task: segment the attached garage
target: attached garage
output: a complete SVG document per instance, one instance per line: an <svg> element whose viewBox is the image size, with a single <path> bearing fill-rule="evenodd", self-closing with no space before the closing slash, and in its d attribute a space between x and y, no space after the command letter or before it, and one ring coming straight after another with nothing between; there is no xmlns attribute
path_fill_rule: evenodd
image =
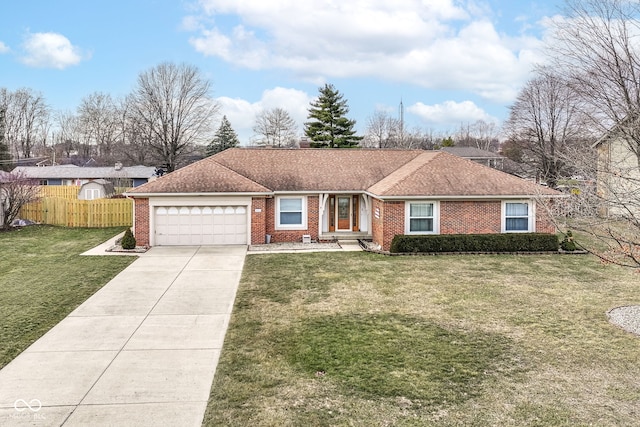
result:
<svg viewBox="0 0 640 427"><path fill-rule="evenodd" d="M231 205L227 206L154 206L152 225L155 243L159 246L182 245L203 245L248 244L248 207L243 205Z"/></svg>

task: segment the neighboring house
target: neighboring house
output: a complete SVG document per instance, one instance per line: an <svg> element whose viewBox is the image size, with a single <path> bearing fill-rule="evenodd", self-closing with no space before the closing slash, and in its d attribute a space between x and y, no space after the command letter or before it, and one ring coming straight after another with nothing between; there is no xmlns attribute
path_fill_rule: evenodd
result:
<svg viewBox="0 0 640 427"><path fill-rule="evenodd" d="M109 181L102 179L96 179L82 184L78 193L78 199L83 200L92 200L110 197L115 194L115 189L113 183Z"/></svg>
<svg viewBox="0 0 640 427"><path fill-rule="evenodd" d="M500 170L504 170L504 162L505 158L499 154L489 151L480 149L476 147L457 147L442 147L440 150L484 165Z"/></svg>
<svg viewBox="0 0 640 427"><path fill-rule="evenodd" d="M104 179L111 182L118 187L136 187L149 181L149 179L155 175L156 167L140 166L124 167L119 163L114 167L81 167L73 165L41 166L20 166L15 168L13 172L21 172L26 177L37 180L42 185L81 185L87 182L98 179Z"/></svg>
<svg viewBox="0 0 640 427"><path fill-rule="evenodd" d="M633 152L628 144L620 135L619 130L615 128L592 146L597 150L597 169L596 176L598 197L606 202L599 213L604 216L633 215L640 219L640 156Z"/></svg>
<svg viewBox="0 0 640 427"><path fill-rule="evenodd" d="M396 234L451 234L456 233L555 232L554 226L535 205L537 196L555 197L561 193L479 164L440 151L360 149L274 149L232 148L197 162L129 191L126 195L135 199L134 231L138 245L262 244L270 237L272 242L296 242L305 239L322 240L368 238L387 251Z"/></svg>

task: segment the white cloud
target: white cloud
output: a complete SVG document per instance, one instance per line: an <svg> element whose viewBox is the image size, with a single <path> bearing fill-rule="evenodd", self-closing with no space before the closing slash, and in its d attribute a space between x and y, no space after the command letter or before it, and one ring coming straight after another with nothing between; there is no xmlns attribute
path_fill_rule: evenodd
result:
<svg viewBox="0 0 640 427"><path fill-rule="evenodd" d="M276 88L263 91L260 101L250 102L246 100L237 98L222 97L216 98L220 105L220 111L221 115L226 115L233 128L238 134L241 141L245 146L254 137L252 128L255 122L255 118L262 110L274 108L278 107L286 110L299 126L299 132L302 136L302 126L307 117L307 110L312 97L300 90L277 87Z"/></svg>
<svg viewBox="0 0 640 427"><path fill-rule="evenodd" d="M456 102L454 101L446 101L440 104L429 105L419 102L406 108L408 112L417 116L430 125L435 126L458 126L462 123L473 123L480 120L497 123L497 119L491 116L471 101Z"/></svg>
<svg viewBox="0 0 640 427"><path fill-rule="evenodd" d="M25 64L29 66L41 68L52 68L63 69L79 63L84 59L81 50L77 47L72 45L69 39L60 34L48 32L46 33L29 33L25 39L23 46L25 54L20 60Z"/></svg>
<svg viewBox="0 0 640 427"><path fill-rule="evenodd" d="M2 54L10 52L10 48L6 44L1 41L0 42L0 54Z"/></svg>
<svg viewBox="0 0 640 427"><path fill-rule="evenodd" d="M490 12L473 6L461 7L459 2L448 0L429 2L418 0L372 0L365 2L341 2L330 0L319 2L302 2L298 0L247 0L240 2L233 0L200 0L201 14L198 24L195 15L188 17L188 25L196 34L189 40L196 50L207 56L214 56L236 65L253 69L288 69L306 79L315 81L323 78L372 77L409 83L432 89L469 90L487 99L504 103L512 100L531 68L541 55L535 53L541 41L532 37L522 36L510 37L498 32L487 16ZM235 24L225 26L230 15Z"/></svg>

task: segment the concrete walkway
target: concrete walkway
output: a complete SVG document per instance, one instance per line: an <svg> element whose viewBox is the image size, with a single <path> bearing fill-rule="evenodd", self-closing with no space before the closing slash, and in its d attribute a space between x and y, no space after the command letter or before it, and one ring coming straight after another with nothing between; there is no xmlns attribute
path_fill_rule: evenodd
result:
<svg viewBox="0 0 640 427"><path fill-rule="evenodd" d="M200 426L202 421L222 344L229 320L246 253L246 246L220 247L155 247L144 254L0 371L0 426Z"/></svg>

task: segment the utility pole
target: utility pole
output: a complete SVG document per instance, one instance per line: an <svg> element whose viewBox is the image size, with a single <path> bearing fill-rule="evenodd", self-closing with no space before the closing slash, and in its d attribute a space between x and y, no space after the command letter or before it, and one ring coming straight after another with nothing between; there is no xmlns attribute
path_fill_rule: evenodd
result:
<svg viewBox="0 0 640 427"><path fill-rule="evenodd" d="M399 129L400 145L404 147L404 107L403 102L401 97L401 99L399 109L399 116L400 114L399 123Z"/></svg>

